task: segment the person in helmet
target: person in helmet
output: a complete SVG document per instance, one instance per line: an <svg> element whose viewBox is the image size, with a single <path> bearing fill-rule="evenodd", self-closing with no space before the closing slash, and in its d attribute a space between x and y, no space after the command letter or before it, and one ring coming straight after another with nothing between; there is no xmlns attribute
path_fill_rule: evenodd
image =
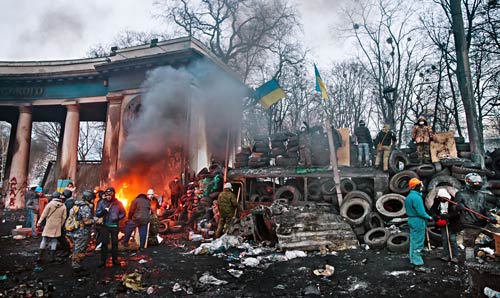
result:
<svg viewBox="0 0 500 298"><path fill-rule="evenodd" d="M105 199L100 201L96 213L96 217L103 218L103 225L101 231L102 232L101 261L97 267L104 267L106 264L108 249L108 244L111 238L112 248L111 252L112 256L112 264L115 266L121 266L118 260L118 231L119 221L125 217L125 210L122 203L115 197L115 189L112 187L108 187L105 192Z"/></svg>
<svg viewBox="0 0 500 298"><path fill-rule="evenodd" d="M428 268L423 267L424 262L422 256L426 231L426 224L428 220L432 221L433 219L426 211L424 205L422 193L423 187L422 181L417 178L411 178L408 183L410 191L405 200L405 207L408 218L408 223L410 230L410 239L409 258L414 270L417 271L426 273L430 272Z"/></svg>
<svg viewBox="0 0 500 298"><path fill-rule="evenodd" d="M453 200L451 194L444 188L440 188L434 201L433 205L430 210L432 216L435 222L436 226L440 228L441 232L443 248L441 260L447 262L458 263L458 258L459 253L456 236L460 229L459 216L454 204L448 202Z"/></svg>
<svg viewBox="0 0 500 298"><path fill-rule="evenodd" d="M374 142L375 143L377 154L376 152L375 168L379 168L382 160L383 155L383 171L388 171L389 165L389 157L392 149L392 145L395 145L397 139L389 124L384 124L383 128L377 135Z"/></svg>
<svg viewBox="0 0 500 298"><path fill-rule="evenodd" d="M75 200L74 200L72 191L68 189L64 189L62 193L64 203L66 206L66 207L68 214L66 215L69 215L69 210L73 207Z"/></svg>
<svg viewBox="0 0 500 298"><path fill-rule="evenodd" d="M71 264L74 271L79 271L83 268L81 264L85 258L86 254L85 253L89 242L92 226L94 222L93 219L93 209L90 202L93 202L94 196L93 192L89 190L85 190L82 194L82 197L74 201L73 205L68 216L75 216L79 223L78 227L71 231L67 231L67 233L70 237L73 243L71 258Z"/></svg>
<svg viewBox="0 0 500 298"><path fill-rule="evenodd" d="M465 176L465 188L457 193L456 196L457 207L459 211L460 223L463 229L463 242L465 249L466 260L470 260L474 258L474 248L475 240L481 232L481 228L487 224L488 220L475 214L463 208L467 208L473 210L489 218L493 225L497 223L496 219L488 213L486 206L485 195L480 191L483 186L483 179L478 173L470 173Z"/></svg>
<svg viewBox="0 0 500 298"><path fill-rule="evenodd" d="M358 145L358 166L360 167L364 166L367 167L371 165L370 150L373 145L372 138L369 129L365 125L364 119L359 121L359 126L355 128L354 134L355 134Z"/></svg>
<svg viewBox="0 0 500 298"><path fill-rule="evenodd" d="M219 214L219 221L215 236L215 238L219 238L222 234L227 232L229 228L231 220L236 216L236 210L239 210L237 199L233 192L232 184L228 182L223 185L223 191L219 194L217 199Z"/></svg>
<svg viewBox="0 0 500 298"><path fill-rule="evenodd" d="M417 149L419 162L420 164L425 163L431 163L430 154L430 143L433 139L434 135L432 129L428 124L424 116L419 116L412 130L411 135L412 140L416 143L416 147Z"/></svg>

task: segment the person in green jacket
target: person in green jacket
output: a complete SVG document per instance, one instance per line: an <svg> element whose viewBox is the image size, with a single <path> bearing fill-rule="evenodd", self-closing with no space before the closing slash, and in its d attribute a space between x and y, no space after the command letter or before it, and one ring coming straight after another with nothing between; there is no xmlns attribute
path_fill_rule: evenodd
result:
<svg viewBox="0 0 500 298"><path fill-rule="evenodd" d="M231 220L236 214L235 210L239 210L236 196L234 195L231 183L227 182L224 186L223 192L220 193L217 199L219 214L219 221L215 237L218 238L222 235L223 232L226 233L230 226Z"/></svg>
<svg viewBox="0 0 500 298"><path fill-rule="evenodd" d="M410 192L405 200L405 207L408 218L408 222L410 230L410 239L409 258L414 270L421 272L428 273L431 271L427 268L423 267L424 262L422 256L422 252L424 245L427 219L432 221L432 218L425 210L422 194L423 185L421 180L412 177L409 181Z"/></svg>

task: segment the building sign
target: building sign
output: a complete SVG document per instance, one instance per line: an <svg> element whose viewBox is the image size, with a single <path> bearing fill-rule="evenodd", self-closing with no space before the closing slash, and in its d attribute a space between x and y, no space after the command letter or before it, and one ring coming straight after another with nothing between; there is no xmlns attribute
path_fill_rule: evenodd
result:
<svg viewBox="0 0 500 298"><path fill-rule="evenodd" d="M44 93L44 87L1 87L0 90L0 97L5 98L22 98L39 97L43 95Z"/></svg>

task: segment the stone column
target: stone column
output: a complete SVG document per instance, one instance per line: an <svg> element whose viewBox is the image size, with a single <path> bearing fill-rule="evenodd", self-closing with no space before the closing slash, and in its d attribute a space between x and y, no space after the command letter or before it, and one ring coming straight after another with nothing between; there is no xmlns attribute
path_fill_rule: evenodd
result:
<svg viewBox="0 0 500 298"><path fill-rule="evenodd" d="M104 141L101 165L101 178L100 185L107 185L114 180L117 168L118 161L119 143L121 124L121 112L123 96L121 95L115 95L111 96L107 96L108 104L105 137Z"/></svg>
<svg viewBox="0 0 500 298"><path fill-rule="evenodd" d="M79 109L77 104L74 103L66 105L67 110L64 133L62 150L61 155L61 164L59 176L59 179L70 179L74 181L76 179L78 155L79 126Z"/></svg>
<svg viewBox="0 0 500 298"><path fill-rule="evenodd" d="M10 166L10 171L7 196L6 207L10 209L17 209L24 208L25 204L24 196L27 188L27 181L30 149L32 125L32 111L31 106L20 106L19 111L20 109L19 119L17 125L14 152L12 158L12 162Z"/></svg>

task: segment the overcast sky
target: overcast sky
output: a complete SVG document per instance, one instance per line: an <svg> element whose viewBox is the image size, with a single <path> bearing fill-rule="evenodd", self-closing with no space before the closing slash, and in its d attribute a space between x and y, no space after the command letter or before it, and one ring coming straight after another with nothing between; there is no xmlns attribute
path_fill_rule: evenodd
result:
<svg viewBox="0 0 500 298"><path fill-rule="evenodd" d="M84 58L88 49L95 44L109 44L120 31L129 30L150 31L163 26L159 21L151 16L155 13L154 0L33 0L0 0L0 33L2 37L2 46L0 46L0 61L54 60ZM294 0L297 4L297 8L302 15L306 45L310 48L312 57L319 65L328 63L333 59L344 56L346 44L332 32L331 27L339 18L339 5L350 0Z"/></svg>

